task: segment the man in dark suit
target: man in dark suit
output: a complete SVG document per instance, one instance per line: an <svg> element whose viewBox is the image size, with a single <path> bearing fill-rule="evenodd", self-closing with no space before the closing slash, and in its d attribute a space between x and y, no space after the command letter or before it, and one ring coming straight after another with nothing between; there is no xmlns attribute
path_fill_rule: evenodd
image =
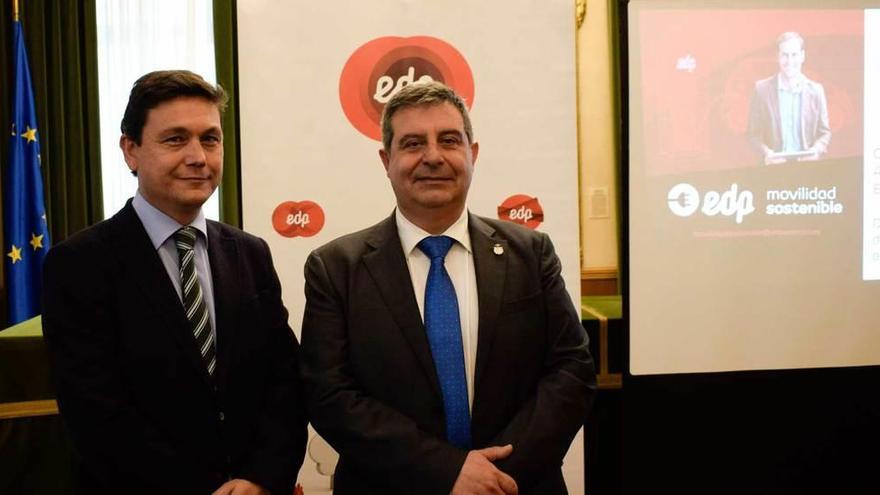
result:
<svg viewBox="0 0 880 495"><path fill-rule="evenodd" d="M757 82L751 99L747 133L751 142L759 153L765 165L779 164L790 160L805 161L817 160L827 152L831 137L826 97L823 85L806 77L801 70L806 57L803 38L797 32L785 32L777 38L779 70L777 74Z"/></svg>
<svg viewBox="0 0 880 495"><path fill-rule="evenodd" d="M313 427L341 454L335 475L335 494L428 494L513 493L558 494L566 491L560 468L569 445L586 418L595 393L595 377L585 332L560 275L560 262L547 235L466 212L465 202L478 152L465 104L454 92L437 82L408 85L389 101L383 113L383 148L379 153L398 203L392 216L370 228L337 239L311 253L305 267L307 303L304 316L302 369Z"/></svg>
<svg viewBox="0 0 880 495"><path fill-rule="evenodd" d="M220 114L227 100L224 91L189 71L158 71L143 76L134 84L122 124L120 145L130 170L138 177L138 193L113 217L73 236L52 249L45 262L43 324L57 386L60 411L70 431L83 476L79 488L83 493L291 494L305 452L305 413L298 375L298 345L288 323L269 249L264 241L232 227L205 219L201 207L221 181L223 152Z"/></svg>

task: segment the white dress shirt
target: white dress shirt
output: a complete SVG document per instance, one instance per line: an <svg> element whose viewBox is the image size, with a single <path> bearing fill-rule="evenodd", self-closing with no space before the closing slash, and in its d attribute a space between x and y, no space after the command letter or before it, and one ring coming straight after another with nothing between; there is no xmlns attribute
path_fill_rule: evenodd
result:
<svg viewBox="0 0 880 495"><path fill-rule="evenodd" d="M476 362L478 327L478 303L477 286L471 244L468 229L468 213L466 207L459 219L442 234L455 240L445 259L445 267L454 286L459 308L469 407L473 407L475 360ZM430 260L417 246L422 239L431 235L411 222L397 209L395 215L400 240L407 263L420 313L424 323L424 302L427 279L430 267Z"/></svg>

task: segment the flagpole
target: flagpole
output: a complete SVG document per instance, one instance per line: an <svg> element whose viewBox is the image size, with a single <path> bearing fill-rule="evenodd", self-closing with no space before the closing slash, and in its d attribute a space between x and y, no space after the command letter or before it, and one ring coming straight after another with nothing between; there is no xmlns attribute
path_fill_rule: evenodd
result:
<svg viewBox="0 0 880 495"><path fill-rule="evenodd" d="M19 0L12 0L13 10L13 22L18 22L19 20Z"/></svg>

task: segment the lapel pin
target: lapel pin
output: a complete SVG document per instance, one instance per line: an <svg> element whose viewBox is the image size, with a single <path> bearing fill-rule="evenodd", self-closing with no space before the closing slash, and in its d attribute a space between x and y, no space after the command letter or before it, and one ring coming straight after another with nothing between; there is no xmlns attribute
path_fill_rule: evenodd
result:
<svg viewBox="0 0 880 495"><path fill-rule="evenodd" d="M503 247L499 244L496 243L493 248L493 253L496 255L502 255L504 251Z"/></svg>

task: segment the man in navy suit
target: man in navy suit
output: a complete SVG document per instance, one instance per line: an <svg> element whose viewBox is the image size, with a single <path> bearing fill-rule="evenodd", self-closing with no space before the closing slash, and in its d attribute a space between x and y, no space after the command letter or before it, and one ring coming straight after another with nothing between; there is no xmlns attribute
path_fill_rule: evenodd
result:
<svg viewBox="0 0 880 495"><path fill-rule="evenodd" d="M158 71L143 76L134 84L123 120L120 143L127 165L138 180L138 193L116 215L69 238L52 249L45 262L43 324L57 386L59 408L71 435L83 475L78 486L83 493L291 494L305 451L306 424L298 374L298 343L288 324L280 287L267 244L263 240L204 217L202 206L218 185L222 174L223 140L220 117L226 101L225 92L188 71Z"/></svg>
<svg viewBox="0 0 880 495"><path fill-rule="evenodd" d="M595 393L595 377L585 332L561 277L560 262L547 235L510 223L469 214L465 203L478 152L466 107L460 97L444 85L432 82L407 85L388 102L383 113L383 147L379 153L398 203L391 216L370 228L339 238L311 253L305 267L307 301L304 315L302 366L312 425L340 454L333 491L337 494L566 494L560 467L568 446L588 415Z"/></svg>

